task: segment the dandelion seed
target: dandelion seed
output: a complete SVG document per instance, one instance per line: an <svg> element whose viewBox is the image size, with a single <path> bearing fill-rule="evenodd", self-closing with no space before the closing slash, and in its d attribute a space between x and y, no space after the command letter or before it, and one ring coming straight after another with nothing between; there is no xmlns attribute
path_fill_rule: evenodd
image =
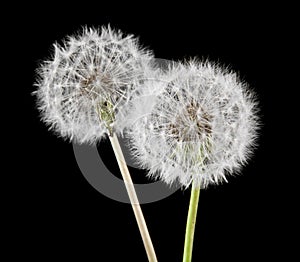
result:
<svg viewBox="0 0 300 262"><path fill-rule="evenodd" d="M122 131L115 118L121 120L126 117L123 112L130 98L132 92L141 84L150 65L150 61L153 57L150 52L140 48L137 39L131 35L123 37L122 32L103 27L99 30L85 28L80 35L67 37L63 45L54 44L54 56L50 60L43 63L38 70L38 80L36 84L38 88L36 92L37 100L43 121L61 136L82 143L86 142L93 143L100 140L106 134L113 131L118 133Z"/></svg>
<svg viewBox="0 0 300 262"><path fill-rule="evenodd" d="M152 94L152 105L146 113L134 115L135 122L128 131L129 136L132 142L132 151L135 158L143 167L149 169L149 176L163 180L170 185L178 181L183 187L188 187L193 181L198 186L205 188L211 184L217 184L226 180L226 176L235 172L245 163L251 154L254 147L257 134L258 124L257 109L254 95L249 90L247 85L238 79L236 74L216 65L192 61L188 63L171 66L169 71L161 77L159 87L154 88L152 83L148 81L144 84L143 91L135 99L135 112L144 111L144 101L145 93Z"/></svg>

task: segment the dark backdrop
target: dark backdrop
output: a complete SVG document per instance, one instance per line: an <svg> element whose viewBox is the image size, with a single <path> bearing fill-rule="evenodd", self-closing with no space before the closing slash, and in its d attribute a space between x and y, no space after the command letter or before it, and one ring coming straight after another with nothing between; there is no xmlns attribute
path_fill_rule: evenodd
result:
<svg viewBox="0 0 300 262"><path fill-rule="evenodd" d="M20 99L16 105L17 128L10 128L16 132L17 147L10 155L14 160L10 165L14 185L7 196L18 196L9 205L8 227L9 233L5 241L14 249L8 254L12 257L20 255L33 261L60 260L70 261L78 258L82 261L148 261L130 205L117 202L102 195L89 185L81 173L75 160L72 145L54 136L40 120L31 92L34 91L35 71L39 63L50 55L51 45L86 25L95 27L110 24L126 33L134 34L140 37L140 42L154 51L156 57L171 60L178 60L196 56L229 65L256 91L260 102L262 126L260 133L259 146L253 157L240 176L229 178L229 183L201 191L193 255L193 261L239 261L265 259L279 255L282 244L279 215L285 212L277 184L281 170L281 155L277 153L280 143L277 138L284 129L278 127L278 120L284 117L277 101L282 98L280 91L279 66L284 60L287 49L281 43L282 39L289 40L288 32L289 26L282 17L288 12L279 6L262 7L244 4L240 6L221 6L213 2L210 6L181 4L174 11L175 3L167 8L160 6L151 7L152 3L119 6L118 2L105 7L100 1L96 4L84 1L64 6L54 2L36 5L32 10L26 5L15 7L20 11L19 15L14 14L16 23L9 33L7 44L14 49L14 64L10 65L11 79ZM159 261L181 261L190 190L178 191L166 199L142 206ZM109 143L105 140L97 147L105 162L114 171L116 176L120 176ZM140 183L146 182L143 171L132 170L133 180Z"/></svg>

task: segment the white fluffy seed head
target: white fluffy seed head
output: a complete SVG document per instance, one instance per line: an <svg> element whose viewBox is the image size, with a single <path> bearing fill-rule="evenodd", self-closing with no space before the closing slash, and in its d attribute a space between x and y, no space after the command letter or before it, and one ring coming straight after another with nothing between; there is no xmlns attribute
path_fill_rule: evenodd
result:
<svg viewBox="0 0 300 262"><path fill-rule="evenodd" d="M50 60L43 63L38 70L38 76L36 96L38 105L43 121L61 136L80 143L93 143L100 140L107 133L113 129L114 132L121 132L116 119L122 119L126 117L123 112L130 98L131 94L141 83L144 79L144 74L149 70L152 54L139 46L137 39L131 35L125 36L119 31L112 30L109 26L107 28L103 27L99 30L85 27L78 35L68 37L62 45L54 44L54 54Z"/></svg>
<svg viewBox="0 0 300 262"><path fill-rule="evenodd" d="M143 91L137 95L134 100L133 111L142 113L136 113L131 116L132 122L128 132L134 157L141 166L149 170L149 176L163 180L169 184L178 182L184 187L188 187L192 182L204 189L210 184L217 184L226 180L226 175L231 174L239 170L242 165L246 163L254 148L258 129L257 104L253 95L246 84L239 80L236 74L219 66L207 62L203 63L194 61L184 64L172 65L164 75L160 75L158 81L148 81L144 83ZM148 104L148 109L145 109L145 100Z"/></svg>

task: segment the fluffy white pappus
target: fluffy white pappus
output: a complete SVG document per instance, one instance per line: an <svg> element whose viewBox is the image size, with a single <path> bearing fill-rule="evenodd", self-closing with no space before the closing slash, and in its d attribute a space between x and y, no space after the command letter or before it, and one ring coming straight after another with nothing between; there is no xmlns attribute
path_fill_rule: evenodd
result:
<svg viewBox="0 0 300 262"><path fill-rule="evenodd" d="M243 164L247 162L255 147L259 122L257 104L255 97L246 84L238 78L236 74L217 65L206 62L198 62L194 60L184 64L173 64L164 75L160 75L161 81L149 81L145 82L141 92L135 97L134 111L139 113L131 114L132 121L131 126L127 131L130 140L133 156L142 167L149 170L149 176L157 179L161 179L170 185L178 182L186 189L193 181L197 187L205 188L211 184L217 184L226 180L226 176L238 172Z"/></svg>
<svg viewBox="0 0 300 262"><path fill-rule="evenodd" d="M131 35L125 36L120 31L116 31L109 27L99 29L84 28L78 35L67 37L62 45L54 44L54 54L50 60L43 63L38 70L37 90L36 92L38 107L41 113L42 120L61 136L79 143L95 143L105 136L112 128L114 132L121 132L116 119L122 119L127 116L123 113L132 93L143 81L145 72L149 71L150 62L153 57L152 53L140 47L137 39Z"/></svg>
<svg viewBox="0 0 300 262"><path fill-rule="evenodd" d="M134 90L131 94L131 96L126 105L123 109L123 113L126 117L120 116L122 117L117 116L116 119L121 131L122 129L121 135L126 136L127 130L131 128L133 124L137 121L135 120L146 114L148 114L154 104L156 96L160 93L166 80L164 80L165 76L156 61L157 59L152 59L151 62L151 67L147 68L144 74L144 79L140 86Z"/></svg>

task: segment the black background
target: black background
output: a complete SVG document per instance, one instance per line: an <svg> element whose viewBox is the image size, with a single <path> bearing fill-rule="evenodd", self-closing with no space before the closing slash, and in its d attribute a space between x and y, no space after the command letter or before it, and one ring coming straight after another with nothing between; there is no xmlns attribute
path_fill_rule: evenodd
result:
<svg viewBox="0 0 300 262"><path fill-rule="evenodd" d="M147 259L131 206L114 201L102 195L90 186L81 173L74 158L72 145L50 133L40 119L30 92L34 91L35 71L39 63L50 55L52 44L77 31L84 25L97 27L110 23L112 27L121 29L125 33L139 35L141 44L153 50L157 58L176 60L197 56L231 66L256 92L260 102L262 126L260 133L259 146L253 157L240 176L229 178L229 183L201 191L193 255L193 261L239 261L265 259L280 256L285 240L280 236L283 232L281 218L287 209L280 194L280 180L282 157L278 152L282 142L277 138L286 128L278 126L278 119L283 119L284 115L278 102L284 100L280 92L282 87L279 75L287 57L290 25L289 11L280 6L255 6L250 4L222 6L214 2L209 7L201 3L197 6L183 3L165 8L150 3L121 6L117 3L107 6L84 1L64 6L60 3L51 2L34 6L33 10L25 11L28 7L17 5L21 15L14 14L16 23L8 33L8 45L14 48L13 57L7 65L12 76L8 75L21 100L8 110L17 116L16 127L10 126L9 133L14 135L17 144L13 152L9 154L13 160L9 165L13 185L7 195L8 217L6 245L14 248L9 253L10 257L19 256L38 261L64 259L68 261L79 258L83 261L147 261ZM147 204L142 207L159 261L181 261L189 196L189 190L177 192L171 196L158 202ZM108 141L104 141L98 147L102 157L110 168L115 170L116 177L120 175ZM140 183L145 182L142 171L132 170L133 180Z"/></svg>

